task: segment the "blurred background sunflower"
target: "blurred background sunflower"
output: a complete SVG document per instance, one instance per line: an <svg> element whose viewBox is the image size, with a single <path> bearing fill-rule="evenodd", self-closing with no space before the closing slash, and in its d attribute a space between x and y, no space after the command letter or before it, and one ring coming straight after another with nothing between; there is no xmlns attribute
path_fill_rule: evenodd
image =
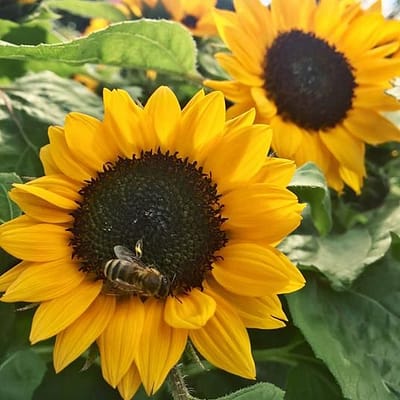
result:
<svg viewBox="0 0 400 400"><path fill-rule="evenodd" d="M296 0L273 0L270 6L265 6L258 0L234 0L235 12L219 10L215 12L215 19L221 37L231 51L217 54L217 60L232 78L224 81L206 80L205 84L213 89L221 90L234 105L227 111L230 116L236 115L251 107L257 107L257 121L270 123L273 130L272 146L278 156L293 159L298 166L312 160L322 169L330 186L341 193L345 183L356 192L360 192L366 172L364 161L366 143L375 145L390 141L400 141L400 133L397 127L383 116L382 112L399 110L400 106L397 100L384 92L391 87L391 80L400 73L400 60L397 56L399 49L399 21L385 20L376 7L365 10L361 9L359 2L332 0L307 0L302 2L300 8Z"/></svg>

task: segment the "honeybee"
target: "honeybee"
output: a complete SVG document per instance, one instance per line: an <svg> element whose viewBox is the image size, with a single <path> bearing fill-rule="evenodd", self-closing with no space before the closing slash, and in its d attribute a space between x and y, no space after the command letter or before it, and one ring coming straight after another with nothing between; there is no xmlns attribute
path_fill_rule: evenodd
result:
<svg viewBox="0 0 400 400"><path fill-rule="evenodd" d="M116 258L108 260L104 266L104 274L107 280L109 287L108 293L113 294L136 294L140 296L147 297L154 296L158 298L166 298L171 290L171 283L168 277L162 274L152 265L145 265L141 259L143 252L143 242L140 238L135 245L135 253L123 246L119 245L113 247Z"/></svg>

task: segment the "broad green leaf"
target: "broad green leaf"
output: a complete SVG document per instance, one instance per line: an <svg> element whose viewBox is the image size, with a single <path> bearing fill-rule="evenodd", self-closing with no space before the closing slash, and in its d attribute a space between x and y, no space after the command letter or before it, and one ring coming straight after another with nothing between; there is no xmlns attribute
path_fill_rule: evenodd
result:
<svg viewBox="0 0 400 400"><path fill-rule="evenodd" d="M281 389L274 385L267 383L259 383L252 386L250 386L223 397L220 397L219 400L284 400L284 393Z"/></svg>
<svg viewBox="0 0 400 400"><path fill-rule="evenodd" d="M8 198L8 192L11 188L13 183L22 183L21 178L17 174L13 173L0 173L0 224L11 219L15 218L20 215L21 215L21 211L17 205Z"/></svg>
<svg viewBox="0 0 400 400"><path fill-rule="evenodd" d="M0 319L1 323L0 336L0 360L2 355L4 352L4 350L12 339L14 337L12 336L15 318L15 310L13 305L8 304L4 303L0 303Z"/></svg>
<svg viewBox="0 0 400 400"><path fill-rule="evenodd" d="M46 365L39 356L30 349L20 350L12 354L0 363L0 382L2 383L0 386L0 398L10 400L24 400L31 399L34 390L38 387L42 380L46 370Z"/></svg>
<svg viewBox="0 0 400 400"><path fill-rule="evenodd" d="M49 0L42 3L51 9L66 11L72 14L77 15L84 17L91 18L102 18L106 19L111 22L116 22L121 21L126 19L125 15L118 9L110 3L104 1L100 1L70 0Z"/></svg>
<svg viewBox="0 0 400 400"><path fill-rule="evenodd" d="M305 164L298 169L291 182L289 185L289 189L295 193L302 202L307 202L310 206L311 215L315 226L321 235L326 235L330 230L332 226L331 207L330 194L323 174L316 165L310 162Z"/></svg>
<svg viewBox="0 0 400 400"><path fill-rule="evenodd" d="M365 267L382 258L389 249L391 241L391 232L400 233L400 209L398 199L394 198L388 200L379 210L364 214L369 217L367 225L358 226L342 234L333 233L324 237L317 237L309 235L301 235L297 234L289 236L279 247L296 263L302 266L315 267L325 275L330 280L332 285L338 289L350 286L355 279L364 271Z"/></svg>
<svg viewBox="0 0 400 400"><path fill-rule="evenodd" d="M105 382L102 376L99 366L93 364L87 371L80 371L86 361L82 358L80 358L58 374L55 374L52 363L48 364L47 372L42 382L33 395L32 400L121 400L119 393Z"/></svg>
<svg viewBox="0 0 400 400"><path fill-rule="evenodd" d="M160 71L183 75L195 75L196 49L194 41L189 31L180 24L171 21L159 20L142 20L117 23L83 38L60 44L42 44L35 46L16 46L6 43L1 43L0 50L0 58L13 59L28 59L57 61L77 65L85 63L99 63L141 69L154 69Z"/></svg>
<svg viewBox="0 0 400 400"><path fill-rule="evenodd" d="M312 400L343 400L341 390L330 374L326 370L326 368L319 368L308 363L301 363L292 369L289 373L288 380L286 385L285 400L297 400L301 399Z"/></svg>
<svg viewBox="0 0 400 400"><path fill-rule="evenodd" d="M0 171L9 172L15 172L21 176L33 177L42 175L43 171L38 155L40 148L48 142L47 130L50 125L62 125L66 114L71 111L78 111L95 116L100 116L102 111L101 99L83 86L73 81L61 78L49 72L44 72L26 76L15 81L13 85L6 88L0 94Z"/></svg>
<svg viewBox="0 0 400 400"><path fill-rule="evenodd" d="M306 288L287 296L291 314L295 323L301 330L317 356L323 360L337 380L343 392L344 397L353 400L377 399L382 400L395 400L399 398L396 392L400 386L400 359L397 352L400 347L400 322L398 306L400 295L400 263L396 261L388 254L374 265L369 267L354 285L354 290L338 292L318 280L315 275L308 275Z"/></svg>

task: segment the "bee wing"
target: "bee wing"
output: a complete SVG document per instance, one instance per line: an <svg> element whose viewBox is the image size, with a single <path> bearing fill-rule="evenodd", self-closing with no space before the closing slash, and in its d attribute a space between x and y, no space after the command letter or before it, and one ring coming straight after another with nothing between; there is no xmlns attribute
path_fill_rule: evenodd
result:
<svg viewBox="0 0 400 400"><path fill-rule="evenodd" d="M118 259L127 261L132 262L135 260L135 255L132 251L125 247L120 245L116 245L115 247L114 245L114 252L116 256Z"/></svg>

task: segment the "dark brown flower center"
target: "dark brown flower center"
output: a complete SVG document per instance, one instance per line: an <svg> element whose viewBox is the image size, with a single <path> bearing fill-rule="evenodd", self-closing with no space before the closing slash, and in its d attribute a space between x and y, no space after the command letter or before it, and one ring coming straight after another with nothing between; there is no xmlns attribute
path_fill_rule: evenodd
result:
<svg viewBox="0 0 400 400"><path fill-rule="evenodd" d="M100 279L105 279L104 266L110 259L116 259L114 246L122 246L134 253L140 252L140 263L146 266L150 266L171 285L171 294L190 291L194 287L201 288L204 276L211 268L215 252L224 246L227 241L226 233L221 229L224 219L221 215L222 207L216 185L209 176L195 163L181 158L176 154L163 153L143 152L139 158L120 158L114 163L106 164L103 170L80 190L82 198L77 209L73 213L74 221L71 229L73 236L71 243L75 257L79 259L83 270L95 274ZM138 250L139 240L142 246ZM149 276L149 283L154 276Z"/></svg>
<svg viewBox="0 0 400 400"><path fill-rule="evenodd" d="M353 69L344 55L326 41L316 37L313 33L306 33L299 30L293 30L286 32L280 33L266 52L265 61L265 87L268 98L272 100L276 106L278 114L283 118L307 130L327 130L334 127L346 118L347 112L351 109L356 85Z"/></svg>

